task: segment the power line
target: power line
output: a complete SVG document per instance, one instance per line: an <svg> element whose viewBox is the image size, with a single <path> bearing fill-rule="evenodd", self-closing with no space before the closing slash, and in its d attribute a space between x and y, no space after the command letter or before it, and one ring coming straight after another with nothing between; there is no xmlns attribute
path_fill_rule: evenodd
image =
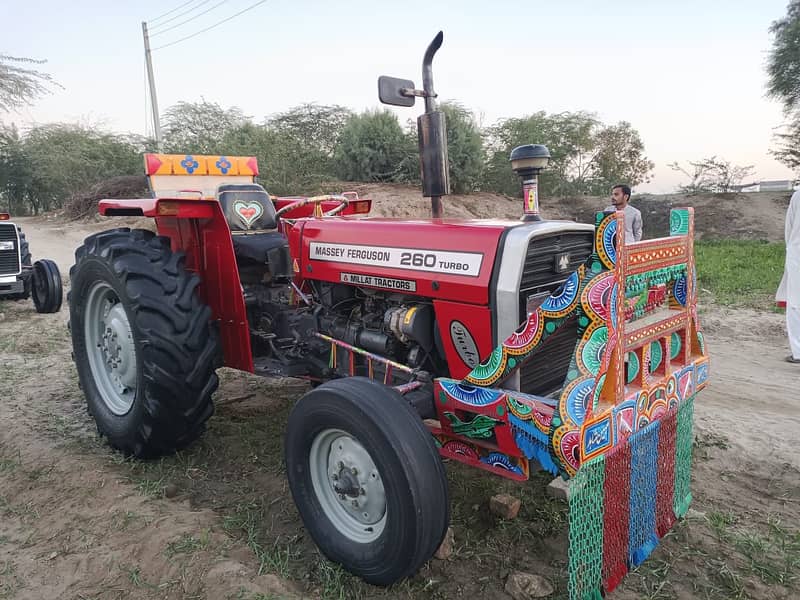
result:
<svg viewBox="0 0 800 600"><path fill-rule="evenodd" d="M229 17L195 33L185 37L161 46L152 49L153 51L162 49L179 43L185 41L210 30L224 23L229 21L238 16L253 9L267 1L268 0L260 0L260 1L240 11Z"/></svg>
<svg viewBox="0 0 800 600"><path fill-rule="evenodd" d="M196 0L190 0L186 2L160 15L151 20L151 22L158 20L188 5L195 1Z"/></svg>
<svg viewBox="0 0 800 600"><path fill-rule="evenodd" d="M190 13L195 10L208 3L211 0L202 0L198 5L193 6L188 9L177 14L164 21L153 26L153 29L157 29L162 27L167 24Z"/></svg>
<svg viewBox="0 0 800 600"><path fill-rule="evenodd" d="M206 10L195 15L186 20L152 34L151 33L151 38L161 34L181 26L192 21L222 5L229 0L222 0L222 1L214 5Z"/></svg>

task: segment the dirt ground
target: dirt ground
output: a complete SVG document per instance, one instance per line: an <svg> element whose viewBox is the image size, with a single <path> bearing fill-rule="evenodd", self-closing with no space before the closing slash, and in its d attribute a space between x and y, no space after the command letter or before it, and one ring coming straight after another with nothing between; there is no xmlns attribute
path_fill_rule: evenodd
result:
<svg viewBox="0 0 800 600"><path fill-rule="evenodd" d="M290 405L306 388L301 382L264 380L225 370L207 435L180 455L149 463L124 460L98 439L77 384L67 327L68 308L55 315L37 315L29 302L0 302L0 599L209 599L264 600L268 598L508 598L503 587L509 573L516 570L543 575L555 586L551 598L566 598L566 504L543 493L548 479L539 474L523 486L449 464L455 551L448 561L433 560L415 577L388 590L367 586L322 558L304 531L290 497L282 465L282 430ZM800 426L800 368L782 361L787 352L782 314L702 306L702 318L712 359L711 386L697 397L692 511L611 597L618 600L692 598L775 600L800 598L800 460L795 446ZM55 258L66 277L75 249L86 235L118 223L96 222L66 225L55 219L21 219L36 257ZM523 510L515 521L502 522L488 512L488 498L501 491L522 498ZM458 210L483 216L495 198L481 196ZM391 213L399 197L390 189L375 201L378 213ZM767 201L782 224L780 200Z"/></svg>
<svg viewBox="0 0 800 600"><path fill-rule="evenodd" d="M694 196L672 195L642 195L633 197L632 204L642 212L645 238L660 237L669 234L669 208L694 206L697 238L712 238L719 237L762 240L775 242L784 240L784 220L790 192L759 192L736 194L707 194ZM360 197L373 198L373 214L396 217L424 217L430 215L430 202L421 197L417 188L398 184L339 184L359 192ZM467 196L451 195L444 198L445 216L460 218L518 218L522 212L521 200L490 193L476 193ZM594 212L609 206L609 197L580 196L567 198L541 198L541 212L547 219L566 219L594 223Z"/></svg>

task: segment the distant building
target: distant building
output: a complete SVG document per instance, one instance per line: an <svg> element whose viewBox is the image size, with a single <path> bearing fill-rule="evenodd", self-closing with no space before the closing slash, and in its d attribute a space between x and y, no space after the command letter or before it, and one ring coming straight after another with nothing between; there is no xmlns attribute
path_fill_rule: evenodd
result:
<svg viewBox="0 0 800 600"><path fill-rule="evenodd" d="M793 180L765 180L763 181L731 186L730 192L741 192L745 193L752 192L766 192L791 191L795 189L797 182Z"/></svg>

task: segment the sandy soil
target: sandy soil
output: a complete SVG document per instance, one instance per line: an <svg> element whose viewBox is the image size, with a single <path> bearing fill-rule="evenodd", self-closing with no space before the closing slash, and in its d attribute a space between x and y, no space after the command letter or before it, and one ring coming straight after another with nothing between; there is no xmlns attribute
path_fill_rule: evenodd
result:
<svg viewBox="0 0 800 600"><path fill-rule="evenodd" d="M669 208L690 206L695 208L696 237L724 237L740 239L761 239L769 241L784 241L784 220L790 194L786 192L759 192L743 194L723 194L690 196L676 195L648 195L634 196L632 204L642 211L645 238L660 237L669 234ZM373 199L373 213L386 216L411 217L424 217L430 214L430 201L420 197L419 189L399 184L341 184L346 188L358 191L360 196ZM445 215L458 218L481 218L492 217L517 219L521 214L521 199L513 199L490 193L478 193L465 196L453 195L444 198ZM541 211L546 218L575 220L583 222L593 222L595 212L608 206L609 199L604 197L581 196L566 198L542 198Z"/></svg>
<svg viewBox="0 0 800 600"><path fill-rule="evenodd" d="M433 561L413 580L387 591L370 588L325 565L304 533L287 491L280 460L281 426L288 406L305 388L295 382L269 382L225 371L209 433L192 450L172 459L142 464L123 460L99 442L85 409L70 356L66 307L57 315L37 315L28 302L0 302L0 599L145 598L250 599L308 597L377 597L418 598L481 597L504 598L504 578L514 569L540 573L554 581L555 597L564 597L565 529L564 507L541 494L542 477L521 487L450 467L457 551L449 561ZM800 428L799 367L782 362L787 350L782 315L709 306L702 313L712 359L712 384L697 400L693 513L612 598L798 598L795 563L775 582L756 569L745 550L733 552L726 536L768 536L777 522L800 549L800 462L795 445ZM75 249L86 235L117 222L67 223L39 218L21 220L36 258L55 258L66 277ZM499 523L486 515L487 498L499 489L523 497L523 511L517 522ZM403 196L388 189L375 199L378 211L387 215ZM492 197L474 197L458 211L485 215ZM725 533L718 528L719 515L730 515ZM785 551L775 561L791 556Z"/></svg>

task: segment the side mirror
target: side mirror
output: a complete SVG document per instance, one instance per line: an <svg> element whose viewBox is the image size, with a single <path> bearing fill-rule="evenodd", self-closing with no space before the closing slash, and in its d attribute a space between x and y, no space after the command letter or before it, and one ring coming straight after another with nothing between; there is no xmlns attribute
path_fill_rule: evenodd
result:
<svg viewBox="0 0 800 600"><path fill-rule="evenodd" d="M395 106L408 107L414 106L416 97L415 88L413 81L385 76L379 76L378 83L379 98L382 103Z"/></svg>

